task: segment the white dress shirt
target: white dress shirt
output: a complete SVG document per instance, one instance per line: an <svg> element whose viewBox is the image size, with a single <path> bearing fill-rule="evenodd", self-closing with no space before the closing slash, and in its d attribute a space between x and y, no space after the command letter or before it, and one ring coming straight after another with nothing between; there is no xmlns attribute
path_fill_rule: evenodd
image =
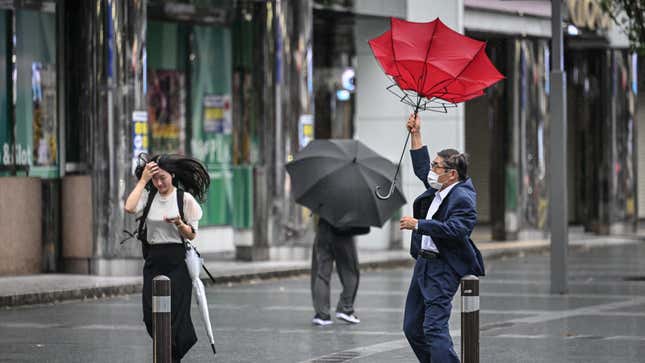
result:
<svg viewBox="0 0 645 363"><path fill-rule="evenodd" d="M427 220L431 220L433 216L437 211L441 205L442 202L454 186L455 186L460 182L456 182L442 190L435 193L435 196L429 208L426 218ZM427 235L423 235L421 243L421 249L430 251L438 253L439 251L431 237Z"/></svg>

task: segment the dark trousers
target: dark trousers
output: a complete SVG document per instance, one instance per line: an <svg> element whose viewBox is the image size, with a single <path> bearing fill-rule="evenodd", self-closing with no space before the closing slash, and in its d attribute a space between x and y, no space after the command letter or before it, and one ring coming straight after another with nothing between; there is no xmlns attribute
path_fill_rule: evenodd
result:
<svg viewBox="0 0 645 363"><path fill-rule="evenodd" d="M330 301L330 283L333 267L335 260L337 272L343 288L335 311L350 314L354 313L354 303L359 284L360 275L355 241L353 236L341 236L334 234L328 229L320 227L313 248L311 274L311 287L313 303L316 314L322 318L329 319Z"/></svg>
<svg viewBox="0 0 645 363"><path fill-rule="evenodd" d="M185 250L182 244L175 243L153 244L148 247L145 254L146 258L143 273L144 280L142 297L144 321L149 335L153 337L152 322L152 279L159 275L165 275L171 279L171 313L172 347L173 362L179 362L183 357L196 342L197 338L191 318L190 313L192 289L192 282L185 261Z"/></svg>
<svg viewBox="0 0 645 363"><path fill-rule="evenodd" d="M403 330L407 339L419 361L423 363L445 363L460 362L454 350L448 323L452 306L452 300L459 286L460 278L456 272L446 263L439 258L429 259L418 257L415 264L412 279L406 301Z"/></svg>

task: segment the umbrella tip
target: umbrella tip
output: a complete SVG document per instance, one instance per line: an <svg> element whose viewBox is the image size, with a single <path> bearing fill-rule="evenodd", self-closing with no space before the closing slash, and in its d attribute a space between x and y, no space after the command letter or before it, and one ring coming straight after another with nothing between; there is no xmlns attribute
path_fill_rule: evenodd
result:
<svg viewBox="0 0 645 363"><path fill-rule="evenodd" d="M211 344L212 350L214 354L215 356L216 354L216 350L214 344Z"/></svg>

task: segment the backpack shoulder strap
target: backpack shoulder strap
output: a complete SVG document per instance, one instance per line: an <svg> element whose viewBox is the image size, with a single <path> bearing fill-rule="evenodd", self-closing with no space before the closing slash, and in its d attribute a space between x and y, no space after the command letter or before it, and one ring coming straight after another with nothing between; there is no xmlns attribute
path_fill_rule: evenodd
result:
<svg viewBox="0 0 645 363"><path fill-rule="evenodd" d="M183 222L190 226L193 233L195 233L194 225L188 224L185 218L184 211L184 198L185 192L181 189L177 188L177 203L180 216Z"/></svg>
<svg viewBox="0 0 645 363"><path fill-rule="evenodd" d="M177 193L176 191L177 199L177 203L180 217L183 222L186 223L184 215L184 191L181 189L177 188ZM186 239L179 233L179 234L185 249L189 248L188 247Z"/></svg>
<svg viewBox="0 0 645 363"><path fill-rule="evenodd" d="M177 188L177 192L176 194L177 198L177 202L179 213L181 220L185 222L184 211L184 191L181 189Z"/></svg>
<svg viewBox="0 0 645 363"><path fill-rule="evenodd" d="M156 188L152 188L149 192L147 201L142 214L141 218L145 221L149 213L151 206L152 203L157 193L157 189Z"/></svg>
<svg viewBox="0 0 645 363"><path fill-rule="evenodd" d="M138 230L139 234L143 229L144 226L151 207L151 205L157 192L157 188L152 188L149 192L147 201L145 206L143 210L143 214L138 218L139 222Z"/></svg>

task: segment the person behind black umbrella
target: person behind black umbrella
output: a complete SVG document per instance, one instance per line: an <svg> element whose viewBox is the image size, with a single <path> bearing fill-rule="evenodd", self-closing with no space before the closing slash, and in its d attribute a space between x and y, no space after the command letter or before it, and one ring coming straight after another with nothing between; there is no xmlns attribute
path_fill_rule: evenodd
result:
<svg viewBox="0 0 645 363"><path fill-rule="evenodd" d="M330 316L330 283L334 262L336 263L336 269L343 288L336 309L336 318L351 324L357 324L361 322L354 312L354 303L358 288L360 275L355 240L356 235L369 233L370 227L336 227L323 218L317 216L317 227L312 256L311 279L311 285L312 297L315 313L312 323L319 326L325 326L333 323Z"/></svg>
<svg viewBox="0 0 645 363"><path fill-rule="evenodd" d="M385 200L378 198L373 188L378 185L390 185L390 179L396 168L393 163L357 140L343 139L318 139L312 141L295 155L293 160L286 165L286 169L290 176L293 195L296 202L308 208L316 215L315 224L317 232L313 248L311 274L311 288L315 315L311 323L321 326L332 324L330 313L330 282L334 261L343 287L336 311L336 318L356 325L360 321L354 313L354 303L359 282L359 267L354 236L368 233L370 226L382 227L385 222L406 203L399 180L395 178L396 184L390 186L390 198Z"/></svg>

